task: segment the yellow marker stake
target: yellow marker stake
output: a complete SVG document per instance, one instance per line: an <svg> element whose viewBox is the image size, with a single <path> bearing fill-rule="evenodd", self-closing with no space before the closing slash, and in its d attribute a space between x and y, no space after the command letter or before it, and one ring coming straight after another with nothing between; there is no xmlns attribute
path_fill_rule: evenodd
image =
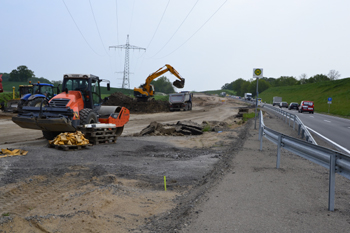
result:
<svg viewBox="0 0 350 233"><path fill-rule="evenodd" d="M164 176L164 186L166 192L166 176Z"/></svg>

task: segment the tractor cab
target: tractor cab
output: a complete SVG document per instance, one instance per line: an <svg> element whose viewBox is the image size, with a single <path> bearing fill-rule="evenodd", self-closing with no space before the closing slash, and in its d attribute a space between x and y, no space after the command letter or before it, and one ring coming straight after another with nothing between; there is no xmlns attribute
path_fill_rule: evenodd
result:
<svg viewBox="0 0 350 233"><path fill-rule="evenodd" d="M40 94L44 95L47 99L51 99L54 95L54 86L52 84L40 83L38 82L37 84L33 84L33 94Z"/></svg>
<svg viewBox="0 0 350 233"><path fill-rule="evenodd" d="M100 77L94 75L68 74L64 76L63 84L62 86L62 90L68 93L70 91L80 91L81 94L84 102L84 108L89 108L93 109L96 107L100 106L102 103L100 86L100 82L105 81L107 80L104 80L98 78ZM107 89L110 90L110 87L108 82L107 87Z"/></svg>

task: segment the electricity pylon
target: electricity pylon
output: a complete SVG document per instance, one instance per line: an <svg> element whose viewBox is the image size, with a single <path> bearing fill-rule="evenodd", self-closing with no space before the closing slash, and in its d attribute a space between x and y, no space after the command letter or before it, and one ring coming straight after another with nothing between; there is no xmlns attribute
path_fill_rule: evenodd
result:
<svg viewBox="0 0 350 233"><path fill-rule="evenodd" d="M147 49L143 48L129 44L129 35L127 35L127 40L125 45L108 46L110 47L108 48L118 48L125 49L125 60L123 76L122 88L125 88L130 89L129 70L129 49L136 49L141 50L145 50Z"/></svg>

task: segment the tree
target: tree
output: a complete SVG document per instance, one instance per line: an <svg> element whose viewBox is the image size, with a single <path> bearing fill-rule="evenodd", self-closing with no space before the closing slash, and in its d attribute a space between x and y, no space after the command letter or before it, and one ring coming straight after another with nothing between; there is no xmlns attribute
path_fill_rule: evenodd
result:
<svg viewBox="0 0 350 233"><path fill-rule="evenodd" d="M23 66L18 66L17 69L15 69L11 71L9 81L20 82L28 82L31 78L35 77L33 71L28 69L27 66L21 65Z"/></svg>
<svg viewBox="0 0 350 233"><path fill-rule="evenodd" d="M161 92L169 94L169 93L173 93L175 92L174 88L172 84L167 77L163 76L162 76L156 80L154 80L150 83L153 85L156 92Z"/></svg>
<svg viewBox="0 0 350 233"><path fill-rule="evenodd" d="M300 75L299 78L299 84L302 84L300 85L307 83L307 75L304 73Z"/></svg>
<svg viewBox="0 0 350 233"><path fill-rule="evenodd" d="M307 83L316 83L325 81L329 81L330 80L326 75L322 74L318 74L314 76L309 78L308 80L307 78Z"/></svg>
<svg viewBox="0 0 350 233"><path fill-rule="evenodd" d="M287 86L296 85L298 81L294 77L290 76L281 76L281 77L277 79L274 86Z"/></svg>
<svg viewBox="0 0 350 233"><path fill-rule="evenodd" d="M329 75L327 75L330 80L335 80L339 78L341 76L339 72L335 70L330 70L328 74Z"/></svg>

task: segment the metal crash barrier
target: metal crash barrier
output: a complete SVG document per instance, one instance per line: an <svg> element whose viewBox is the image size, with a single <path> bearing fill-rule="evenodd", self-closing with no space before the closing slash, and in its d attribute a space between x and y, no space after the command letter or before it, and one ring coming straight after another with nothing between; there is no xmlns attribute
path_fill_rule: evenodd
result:
<svg viewBox="0 0 350 233"><path fill-rule="evenodd" d="M264 106L263 104L263 108L267 108L273 111L274 111L274 113L286 123L288 123L291 128L291 120L293 125L293 130L297 130L299 135L301 139L306 139L304 140L313 144L317 145L316 141L314 139L310 133L307 128L300 119L297 115L290 113L281 109L276 108L265 104Z"/></svg>
<svg viewBox="0 0 350 233"><path fill-rule="evenodd" d="M304 129L304 134L309 137L305 141L285 135L268 128L264 124L262 111L260 110L259 114L260 116L259 130L260 150L261 152L262 148L263 137L267 138L270 141L277 144L277 155L276 168L280 168L280 150L282 147L287 150L310 161L329 169L329 186L328 209L330 211L334 211L335 187L335 174L337 173L343 176L348 179L350 179L350 157L347 155L340 152L319 146L315 143L312 143L314 140L308 132L303 126L302 122L293 114L285 115L286 119L288 115L288 117L294 119L294 123L299 122L299 128Z"/></svg>

